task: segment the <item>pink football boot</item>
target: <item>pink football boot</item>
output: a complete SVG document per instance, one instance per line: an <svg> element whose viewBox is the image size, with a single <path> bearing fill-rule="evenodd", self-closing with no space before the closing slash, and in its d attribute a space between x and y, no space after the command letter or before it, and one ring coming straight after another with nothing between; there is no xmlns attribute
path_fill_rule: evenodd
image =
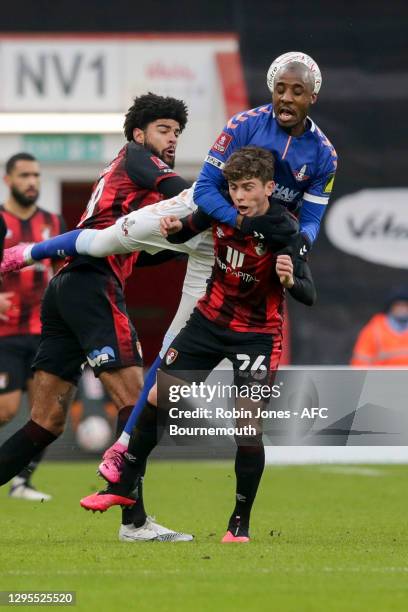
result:
<svg viewBox="0 0 408 612"><path fill-rule="evenodd" d="M84 509L89 510L103 512L114 506L130 507L136 504L136 500L134 499L106 491L100 491L102 492L95 493L85 497L80 500L80 504Z"/></svg>
<svg viewBox="0 0 408 612"><path fill-rule="evenodd" d="M3 256L3 260L0 266L0 273L6 273L18 270L32 264L33 260L31 259L30 254L33 243L20 243L18 245L5 249Z"/></svg>
<svg viewBox="0 0 408 612"><path fill-rule="evenodd" d="M227 531L227 532L224 536L221 541L223 543L246 543L250 542L250 538L246 536L234 536L232 532L231 531Z"/></svg>
<svg viewBox="0 0 408 612"><path fill-rule="evenodd" d="M107 481L113 483L119 482L123 465L123 455L128 448L121 443L117 442L106 450L98 469L100 475Z"/></svg>

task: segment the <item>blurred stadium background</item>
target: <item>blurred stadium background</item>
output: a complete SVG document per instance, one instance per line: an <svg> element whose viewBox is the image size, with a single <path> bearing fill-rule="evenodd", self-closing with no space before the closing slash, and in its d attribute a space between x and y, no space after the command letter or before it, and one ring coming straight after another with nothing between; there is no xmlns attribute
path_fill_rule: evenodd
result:
<svg viewBox="0 0 408 612"><path fill-rule="evenodd" d="M123 116L133 97L148 90L183 98L190 108L190 122L180 141L176 167L183 176L194 180L206 153L228 117L241 110L268 102L271 96L266 86L266 72L273 58L288 50L304 50L319 63L324 83L312 117L332 141L339 155L339 169L331 202L311 261L320 299L312 310L289 302L290 335L288 362L297 365L347 365L357 333L373 313L381 309L391 288L407 284L408 250L407 124L404 111L408 96L407 4L401 0L346 3L302 2L227 0L220 2L165 2L154 0L141 6L124 0L50 3L42 1L3 5L0 29L0 164L16 151L31 151L42 164L42 192L40 206L63 213L69 228L74 227L86 203L97 174L121 146ZM147 363L155 355L178 302L177 282L165 283L171 273L180 285L185 264L175 261L151 272L138 271L128 285L128 303L142 340ZM50 449L49 458L58 455L67 438ZM0 432L0 440L18 425L16 421ZM0 201L6 192L0 188Z"/></svg>

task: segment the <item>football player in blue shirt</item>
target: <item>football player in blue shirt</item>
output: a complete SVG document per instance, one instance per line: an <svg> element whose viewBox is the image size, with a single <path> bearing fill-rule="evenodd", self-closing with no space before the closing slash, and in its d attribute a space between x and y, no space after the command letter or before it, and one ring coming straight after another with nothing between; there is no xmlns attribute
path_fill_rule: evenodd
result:
<svg viewBox="0 0 408 612"><path fill-rule="evenodd" d="M239 113L229 120L206 157L194 191L194 202L207 213L222 222L241 228L245 233L262 228L262 218L244 220L225 198L222 191L226 187L222 172L223 164L235 150L248 145L256 145L270 150L275 158L275 176L276 186L272 197L287 206L289 210L299 216L302 237L299 246L305 252L315 240L332 190L337 164L337 156L333 146L324 134L308 115L309 109L316 101L322 80L319 68L311 57L301 52L289 52L278 57L271 65L267 77L268 86L272 93L272 103Z"/></svg>

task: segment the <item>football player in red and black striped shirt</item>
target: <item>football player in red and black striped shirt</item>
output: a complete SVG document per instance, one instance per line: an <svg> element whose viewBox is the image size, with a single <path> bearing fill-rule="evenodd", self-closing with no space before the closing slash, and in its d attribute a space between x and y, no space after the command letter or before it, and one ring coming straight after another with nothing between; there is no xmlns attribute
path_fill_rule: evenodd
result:
<svg viewBox="0 0 408 612"><path fill-rule="evenodd" d="M7 292L0 291L0 321L7 321L7 317L5 314L9 309L11 305L11 295ZM3 256L5 236L6 236L7 230L3 215L0 214L0 263L2 262ZM0 277L0 290L1 288L1 275Z"/></svg>
<svg viewBox="0 0 408 612"><path fill-rule="evenodd" d="M32 394L33 388L31 365L39 345L41 329L40 308L42 297L54 272L52 260L45 260L40 263L9 274L4 278L2 287L9 302L9 308L0 321L0 426L5 425L14 417L20 406L23 391L28 390L30 406L33 400ZM40 169L38 161L29 153L17 153L6 162L5 182L9 189L9 194L5 203L0 206L0 213L7 226L4 246L8 248L23 242L48 238L55 236L65 229L62 218L37 206L40 183ZM35 490L31 483L31 475L41 459L41 452L14 478L9 496L32 500L47 500L50 496Z"/></svg>
<svg viewBox="0 0 408 612"><path fill-rule="evenodd" d="M41 449L53 442L63 432L67 407L81 372L81 364L86 360L100 379L118 409L118 433L121 431L136 400L143 382L141 356L139 351L136 332L127 314L123 291L125 282L139 253L125 253L100 259L84 256L69 260L51 282L45 294L42 309L42 334L40 346L34 362L36 393L31 420L0 447L0 484L7 482ZM173 171L178 138L187 123L187 109L183 101L150 93L136 98L125 117L124 130L127 143L108 167L100 175L79 226L87 228L103 229L113 224L117 218L146 205L174 196L190 185Z"/></svg>
<svg viewBox="0 0 408 612"><path fill-rule="evenodd" d="M309 305L314 303L316 296L313 280L307 264L298 254L293 261L289 255L281 252L283 245L277 232L275 245L267 244L261 235L257 238L245 235L239 230L215 221L199 210L183 220L171 217L162 220L163 231L169 233L176 231L175 240L183 242L212 225L214 242L215 262L206 293L199 301L189 320L168 349L160 367L166 390L161 389L161 400L168 398L168 385L179 384L181 379L194 383L203 382L211 371L226 357L232 362L237 387L259 381L259 376L263 374L263 384L271 384L281 353L284 293L286 288L297 299ZM250 217L268 214L278 222L282 215L291 215L278 203L270 204L268 198L273 192L274 159L270 152L258 147L245 147L231 155L223 170L228 183L231 199L241 215ZM157 385L150 391L148 400L131 436L120 483L108 485L107 490L83 499L80 504L87 508L106 510L112 505L135 503L134 485L150 453L158 442L158 415L166 419L166 407L157 399ZM250 514L264 467L265 458L260 421L253 417L251 421L255 433L236 436L237 448L235 467L237 479L236 502L223 542L249 542L249 524ZM247 423L238 418L237 427L244 428Z"/></svg>

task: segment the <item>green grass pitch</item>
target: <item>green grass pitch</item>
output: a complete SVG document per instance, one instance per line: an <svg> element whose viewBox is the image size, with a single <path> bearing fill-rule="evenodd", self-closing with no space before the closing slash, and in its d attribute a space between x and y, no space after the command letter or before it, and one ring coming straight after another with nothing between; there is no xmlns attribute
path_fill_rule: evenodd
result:
<svg viewBox="0 0 408 612"><path fill-rule="evenodd" d="M408 610L408 466L337 466L267 467L253 513L251 544L220 544L233 503L234 477L232 462L159 462L150 464L145 485L147 508L164 525L194 533L197 537L193 543L122 543L117 540L119 509L113 509L104 514L85 513L77 503L80 497L100 488L101 482L94 474L94 464L44 463L36 477L36 485L55 496L51 503L37 503L8 499L6 486L0 489L0 591L76 590L77 595L76 610L199 611L274 610L278 612L403 611Z"/></svg>

